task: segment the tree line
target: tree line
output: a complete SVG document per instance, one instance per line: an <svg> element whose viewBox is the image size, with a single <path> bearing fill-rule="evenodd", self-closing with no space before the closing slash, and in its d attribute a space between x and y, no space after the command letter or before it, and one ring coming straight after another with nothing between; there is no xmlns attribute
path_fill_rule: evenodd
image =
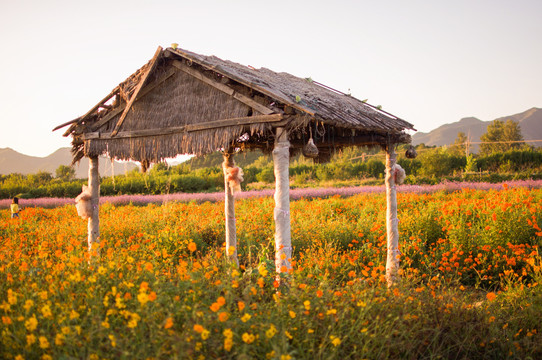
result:
<svg viewBox="0 0 542 360"><path fill-rule="evenodd" d="M481 181L496 182L517 179L542 179L542 150L524 143L519 125L511 120L505 121L496 120L489 125L486 133L482 135L478 153L471 152L473 144L464 133L459 133L454 143L443 147L417 145L418 158L408 159L404 154L408 146L401 146L398 150L398 162L407 172L406 184L433 184L443 181ZM224 181L221 166L222 156L218 153L170 167L165 164L156 164L145 174L135 169L127 174L101 178L100 193L104 196L127 194L161 194L181 192L211 192L224 190ZM377 150L362 147L345 149L335 154L331 162L319 165L301 156L293 157L290 167L290 180L292 187L338 186L383 184L385 168L383 153ZM75 169L62 165L53 174L45 172L27 175L18 174L0 175L0 198L10 198L17 196L30 198L47 197L76 197L81 191L81 186L87 182L83 179L75 179ZM236 156L236 161L244 170L243 190L272 187L274 176L272 158L259 153Z"/></svg>

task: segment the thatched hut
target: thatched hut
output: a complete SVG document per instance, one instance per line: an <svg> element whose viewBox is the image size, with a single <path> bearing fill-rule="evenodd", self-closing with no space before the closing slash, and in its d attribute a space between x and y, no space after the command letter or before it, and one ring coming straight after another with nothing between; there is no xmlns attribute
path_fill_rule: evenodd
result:
<svg viewBox="0 0 542 360"><path fill-rule="evenodd" d="M89 173L89 189L92 194L93 214L89 219L89 249L98 241L99 231L98 207L99 185L97 170L97 157L103 154L116 159L141 161L143 167L182 154L202 155L217 151L223 151L226 200L226 245L231 259L237 262L233 194L228 182L229 172L234 166L233 157L237 151L260 149L273 155L276 181L275 208L276 234L276 261L277 273L290 268L291 247L288 167L291 154L302 152L320 162L328 161L334 151L346 146L378 146L386 150L386 184L388 191L388 280L393 284L398 266L398 240L394 168L396 145L410 142L410 136L404 130L413 129L413 125L376 107L314 81L264 69L256 69L210 56L204 56L176 48L163 49L159 47L151 60L115 88L83 116L57 127L69 126L64 136L72 136L74 163L84 156L91 158Z"/></svg>

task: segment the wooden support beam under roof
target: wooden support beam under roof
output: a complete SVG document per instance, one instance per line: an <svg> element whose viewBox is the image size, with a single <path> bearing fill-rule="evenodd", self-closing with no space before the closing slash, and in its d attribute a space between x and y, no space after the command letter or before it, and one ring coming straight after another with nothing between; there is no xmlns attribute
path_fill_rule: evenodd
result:
<svg viewBox="0 0 542 360"><path fill-rule="evenodd" d="M234 118L207 122L182 126L157 129L146 129L118 132L114 135L111 133L102 133L98 132L86 133L84 135L84 140L99 139L112 139L129 138L166 135L178 133L198 131L207 130L217 128L233 126L248 125L260 123L273 123L282 121L285 117L281 114L274 114L270 115L259 115L247 117Z"/></svg>
<svg viewBox="0 0 542 360"><path fill-rule="evenodd" d="M136 99L139 93L156 64L160 54L162 53L162 47L159 46L150 62L148 69L144 73L126 106L113 131L110 136L115 136L118 132L128 113L132 105Z"/></svg>

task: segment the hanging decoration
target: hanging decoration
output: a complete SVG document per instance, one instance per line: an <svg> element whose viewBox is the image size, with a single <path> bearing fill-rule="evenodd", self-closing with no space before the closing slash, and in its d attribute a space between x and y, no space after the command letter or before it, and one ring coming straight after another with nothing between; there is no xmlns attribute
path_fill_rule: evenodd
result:
<svg viewBox="0 0 542 360"><path fill-rule="evenodd" d="M92 210L91 197L92 199L90 188L85 185L82 185L82 193L76 197L75 201L76 203L76 207L78 215L79 216L84 219L89 219L92 215Z"/></svg>
<svg viewBox="0 0 542 360"><path fill-rule="evenodd" d="M405 155L407 158L412 159L416 158L417 157L417 153L415 149L411 144L407 150L406 149Z"/></svg>
<svg viewBox="0 0 542 360"><path fill-rule="evenodd" d="M395 181L395 184L401 185L404 181L406 177L406 173L404 169L398 164L395 164L392 168L392 173L394 177Z"/></svg>
<svg viewBox="0 0 542 360"><path fill-rule="evenodd" d="M314 143L312 136L312 130L309 126L310 133L310 137L306 145L303 147L302 152L305 157L310 158L317 158L319 153L317 146Z"/></svg>
<svg viewBox="0 0 542 360"><path fill-rule="evenodd" d="M223 163L227 181L232 193L241 192L241 183L244 180L243 175L243 171L240 167L236 166L231 166L226 162Z"/></svg>

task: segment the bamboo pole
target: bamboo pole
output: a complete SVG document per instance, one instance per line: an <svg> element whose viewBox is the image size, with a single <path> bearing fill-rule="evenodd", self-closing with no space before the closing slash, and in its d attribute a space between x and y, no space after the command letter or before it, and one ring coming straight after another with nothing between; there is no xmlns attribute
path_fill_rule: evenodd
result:
<svg viewBox="0 0 542 360"><path fill-rule="evenodd" d="M236 228L235 209L235 199L227 178L227 167L234 167L235 165L233 158L234 155L230 153L224 153L223 156L224 161L223 164L224 179L225 185L225 207L226 241L226 245L225 249L227 258L238 267L239 265L237 250Z"/></svg>
<svg viewBox="0 0 542 360"><path fill-rule="evenodd" d="M100 183L98 167L98 157L91 157L89 160L89 170L88 185L91 194L92 216L88 220L88 249L91 256L95 255L99 257L99 191Z"/></svg>
<svg viewBox="0 0 542 360"><path fill-rule="evenodd" d="M291 262L292 251L291 240L290 215L289 182L289 150L290 144L288 140L288 132L283 128L280 127L276 129L276 135L273 154L275 181L275 192L274 196L275 204L274 214L275 228L275 264L277 273L287 272L292 269Z"/></svg>
<svg viewBox="0 0 542 360"><path fill-rule="evenodd" d="M399 239L397 212L397 204L396 189L394 169L396 162L395 144L389 143L386 150L386 175L385 179L387 206L386 216L387 236L387 251L386 278L388 287L390 287L397 284L398 280L399 260L399 254L400 254L398 245Z"/></svg>

